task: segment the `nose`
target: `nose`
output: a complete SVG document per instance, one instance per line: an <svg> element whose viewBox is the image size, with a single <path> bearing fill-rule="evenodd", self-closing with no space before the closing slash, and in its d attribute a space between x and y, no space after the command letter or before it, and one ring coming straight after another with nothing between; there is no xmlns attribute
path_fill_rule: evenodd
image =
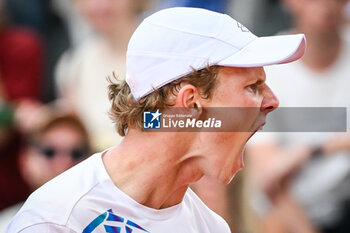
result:
<svg viewBox="0 0 350 233"><path fill-rule="evenodd" d="M265 113L266 114L275 110L279 105L279 101L278 99L269 87L269 86L266 85L264 92L264 99L263 99L261 107L261 111Z"/></svg>

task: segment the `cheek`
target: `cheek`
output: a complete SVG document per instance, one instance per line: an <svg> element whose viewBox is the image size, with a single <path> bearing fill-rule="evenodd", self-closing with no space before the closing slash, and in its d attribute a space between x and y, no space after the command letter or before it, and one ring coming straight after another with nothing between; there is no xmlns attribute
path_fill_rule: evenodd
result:
<svg viewBox="0 0 350 233"><path fill-rule="evenodd" d="M259 96L248 93L244 93L244 95L237 96L237 101L231 105L232 107L223 109L223 112L220 112L220 120L221 118L223 123L223 127L226 131L233 132L251 132L252 127L257 120L261 112L261 104L262 100Z"/></svg>
<svg viewBox="0 0 350 233"><path fill-rule="evenodd" d="M240 99L241 101L241 106L243 106L251 108L260 108L263 99L261 91L257 91L257 93L253 93L247 90L244 90L242 95Z"/></svg>
<svg viewBox="0 0 350 233"><path fill-rule="evenodd" d="M227 85L229 86L233 86L232 88L228 88L226 87L221 90L220 91L217 97L218 97L219 101L227 104L224 106L237 107L259 107L262 101L262 99L257 90L257 94L250 91L241 84L239 85L234 86L232 85Z"/></svg>
<svg viewBox="0 0 350 233"><path fill-rule="evenodd" d="M211 138L210 143L212 148L215 148L215 151L213 151L213 155L215 160L219 163L225 163L227 159L228 160L231 160L235 155L235 154L240 147L241 141L242 143L242 138L244 133L230 132L231 133L225 132L220 132L222 133L217 133L215 136Z"/></svg>

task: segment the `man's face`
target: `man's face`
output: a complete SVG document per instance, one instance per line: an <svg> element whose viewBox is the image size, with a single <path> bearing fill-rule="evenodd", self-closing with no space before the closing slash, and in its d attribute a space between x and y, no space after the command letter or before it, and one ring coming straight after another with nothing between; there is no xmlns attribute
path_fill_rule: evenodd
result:
<svg viewBox="0 0 350 233"><path fill-rule="evenodd" d="M203 107L222 107L229 108L229 113L232 110L237 113L229 117L231 123L235 125L240 125L242 132L235 131L229 132L200 132L200 146L205 155L208 160L207 174L215 177L225 183L229 183L237 171L243 167L243 159L242 157L245 145L251 136L260 128L265 124L265 119L267 114L277 108L278 104L278 100L265 82L265 73L263 67L251 68L241 68L223 67L219 70L218 83L211 99L203 102Z"/></svg>

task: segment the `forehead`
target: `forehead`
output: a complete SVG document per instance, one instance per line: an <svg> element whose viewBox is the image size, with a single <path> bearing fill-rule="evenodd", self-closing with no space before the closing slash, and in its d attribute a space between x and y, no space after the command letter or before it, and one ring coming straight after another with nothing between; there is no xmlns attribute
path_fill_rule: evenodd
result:
<svg viewBox="0 0 350 233"><path fill-rule="evenodd" d="M235 81L241 83L241 82L258 81L265 81L266 77L263 67L247 67L249 68L243 67L221 67L219 71L219 76L223 78L224 79L226 78L235 79Z"/></svg>

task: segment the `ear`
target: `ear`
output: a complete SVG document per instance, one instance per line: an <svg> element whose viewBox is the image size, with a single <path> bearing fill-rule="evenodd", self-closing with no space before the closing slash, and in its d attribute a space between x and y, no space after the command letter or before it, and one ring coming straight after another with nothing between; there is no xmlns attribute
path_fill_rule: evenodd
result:
<svg viewBox="0 0 350 233"><path fill-rule="evenodd" d="M190 84L186 83L181 83L180 86L180 90L179 90L176 98L175 107L186 108L196 111L196 115L200 115L201 111L201 97L196 87Z"/></svg>

